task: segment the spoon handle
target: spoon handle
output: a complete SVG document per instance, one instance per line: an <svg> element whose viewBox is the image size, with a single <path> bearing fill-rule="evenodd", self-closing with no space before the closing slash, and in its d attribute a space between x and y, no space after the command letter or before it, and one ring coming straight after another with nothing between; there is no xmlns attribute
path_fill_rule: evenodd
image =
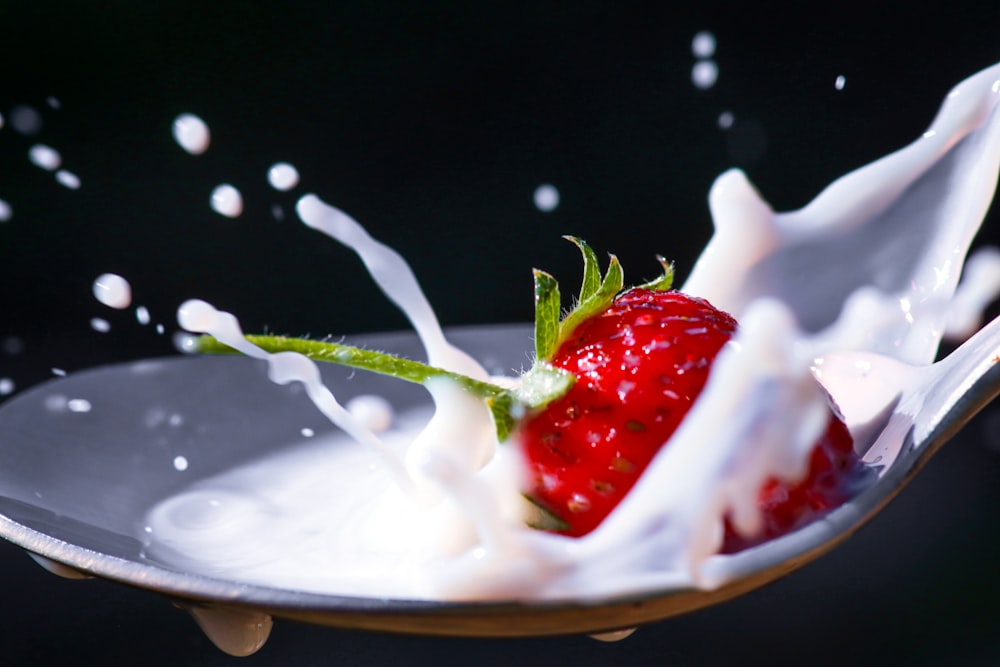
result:
<svg viewBox="0 0 1000 667"><path fill-rule="evenodd" d="M933 446L942 443L950 438L1000 393L1000 315L950 354L927 370L935 376L928 384L919 418L916 425L915 441Z"/></svg>

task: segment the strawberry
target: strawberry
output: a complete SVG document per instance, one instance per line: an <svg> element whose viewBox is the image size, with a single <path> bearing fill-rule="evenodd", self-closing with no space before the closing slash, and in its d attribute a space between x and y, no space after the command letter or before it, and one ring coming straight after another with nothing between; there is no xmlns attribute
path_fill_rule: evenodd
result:
<svg viewBox="0 0 1000 667"><path fill-rule="evenodd" d="M666 265L664 278L653 284L619 293L602 311L586 303L595 289L581 294L581 307L590 309L584 317L567 316L572 328L559 331L557 343L538 353L542 361L573 376L572 386L560 396L531 412L519 427L518 436L529 470L528 498L548 515L545 528L571 536L583 536L598 526L630 490L654 456L670 438L705 385L715 356L737 330L737 321L704 300L669 289L670 269ZM847 500L845 479L862 468L845 425L832 410L826 431L813 449L807 476L795 485L772 478L760 492L758 503L766 518L763 534L752 540L739 536L728 524L723 552L733 552L786 533ZM584 243L574 239L584 252L585 266L596 261ZM609 274L617 271L613 257Z"/></svg>
<svg viewBox="0 0 1000 667"><path fill-rule="evenodd" d="M531 486L528 492L531 499L566 523L566 534L580 536L595 528L632 487L655 454L672 435L707 381L708 372L717 353L736 330L736 320L706 302L674 291L634 288L618 296L608 308L578 325L549 360L550 365L572 373L576 380L565 394L529 416L519 429L520 443L529 465Z"/></svg>

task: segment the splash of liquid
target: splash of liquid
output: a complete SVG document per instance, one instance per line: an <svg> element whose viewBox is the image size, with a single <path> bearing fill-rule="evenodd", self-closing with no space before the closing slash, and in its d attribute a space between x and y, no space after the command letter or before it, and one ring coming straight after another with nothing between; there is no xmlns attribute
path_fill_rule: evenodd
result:
<svg viewBox="0 0 1000 667"><path fill-rule="evenodd" d="M520 464L516 449L488 441L489 414L465 402L448 383L429 386L436 409L431 416L401 413L372 448L374 434L338 420L351 435L316 440L205 481L153 508L148 519L150 556L237 580L320 592L399 598L490 599L593 599L672 587L716 587L735 576L732 556L717 556L726 516L736 530L752 536L761 523L755 495L766 478L797 478L826 416L825 400L817 378L834 397L857 438L872 409L883 408L899 388L919 378L961 376L946 360L929 367L948 320L961 310L954 296L968 246L992 199L1000 161L999 64L963 82L952 91L928 132L909 146L839 179L802 210L775 214L738 170L721 175L709 195L716 232L684 287L734 314L742 324L739 333L717 358L708 385L681 426L619 507L590 535L574 540L525 528L517 502ZM407 263L344 213L308 194L296 208L303 222L354 248L382 290L408 315L434 364L469 374L484 371L447 342ZM332 404L309 361L295 358L288 369L275 369L286 361L247 346L232 316L196 302L181 316L186 329L207 331L249 355L267 360L275 381L303 381L320 409ZM403 463L394 475L383 465L394 451ZM828 257L852 257L851 273ZM899 414L917 415L919 396Z"/></svg>

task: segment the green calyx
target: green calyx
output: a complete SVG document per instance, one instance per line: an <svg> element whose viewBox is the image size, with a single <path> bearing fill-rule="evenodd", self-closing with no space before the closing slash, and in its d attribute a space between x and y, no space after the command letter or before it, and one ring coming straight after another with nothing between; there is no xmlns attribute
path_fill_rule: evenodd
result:
<svg viewBox="0 0 1000 667"><path fill-rule="evenodd" d="M530 370L523 374L517 388L510 389L391 354L337 343L282 336L247 335L246 340L270 353L294 351L316 361L334 363L421 384L437 378L448 378L469 393L484 400L490 408L499 442L507 439L527 410L541 407L565 394L572 386L575 378L572 374L551 365L549 361L562 344L583 321L606 310L622 290L624 282L622 267L615 256L611 254L608 268L602 279L596 253L580 238L566 236L581 251L584 264L582 286L575 306L563 316L558 282L548 273L535 269L534 274L535 296L535 362ZM656 256L664 270L662 276L638 287L657 290L671 289L674 274L672 266L662 256ZM202 336L197 339L195 350L202 353L237 353L233 349L210 336Z"/></svg>
<svg viewBox="0 0 1000 667"><path fill-rule="evenodd" d="M571 235L565 238L576 245L581 253L584 264L582 285L576 304L565 316L561 316L561 298L557 281L549 274L538 269L534 270L535 282L535 343L536 363L548 361L571 334L582 322L606 310L623 289L624 274L620 263L615 255L610 255L609 265L602 279L597 255L585 241ZM657 259L663 270L662 276L637 287L655 290L670 290L674 276L673 266L658 254Z"/></svg>

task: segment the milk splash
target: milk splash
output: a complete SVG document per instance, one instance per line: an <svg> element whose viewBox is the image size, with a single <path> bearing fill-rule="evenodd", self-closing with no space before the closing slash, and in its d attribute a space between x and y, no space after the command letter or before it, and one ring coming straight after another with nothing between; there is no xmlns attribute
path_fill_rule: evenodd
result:
<svg viewBox="0 0 1000 667"><path fill-rule="evenodd" d="M198 301L182 307L182 324L193 331L207 331L247 354L267 360L276 382L301 381L318 406L353 436L293 449L201 483L154 508L148 516L149 556L232 579L319 592L397 598L484 599L590 599L678 587L713 588L734 577L735 556L717 556L725 516L741 532L752 536L762 520L755 502L757 490L768 477L795 478L804 470L807 453L824 423L825 399L816 379L832 394L860 446L866 451L878 434L865 431L912 374L891 372L882 391L863 381L863 360L880 368L903 369L930 364L949 320L962 310L953 298L968 248L992 200L1000 161L999 64L964 81L951 92L929 130L914 143L834 182L802 210L775 214L740 171L726 172L714 184L709 198L716 232L683 288L734 314L742 325L735 339L720 353L702 397L620 506L592 533L577 540L527 529L510 501L519 491L517 448L494 443L487 411L468 403L448 384L431 386L435 415L397 414L395 426L377 437L337 404L308 360L264 353L245 342L233 317ZM433 364L481 378L483 368L448 343L406 262L343 213L309 194L297 206L302 221L355 249L379 286L410 318ZM982 262L993 272L1000 262L986 253Z"/></svg>

